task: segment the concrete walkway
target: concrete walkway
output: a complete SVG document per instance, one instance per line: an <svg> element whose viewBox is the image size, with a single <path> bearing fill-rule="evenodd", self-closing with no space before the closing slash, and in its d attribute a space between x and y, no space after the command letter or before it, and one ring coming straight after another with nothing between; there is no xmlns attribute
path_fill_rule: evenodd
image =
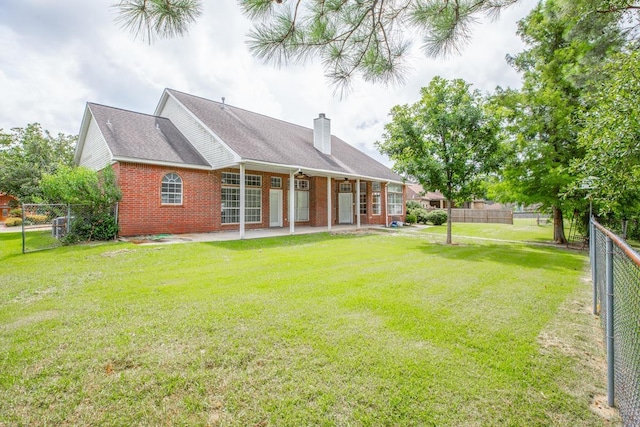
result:
<svg viewBox="0 0 640 427"><path fill-rule="evenodd" d="M141 244L165 244L195 242L210 242L239 240L239 231L225 231L221 232L163 235L123 237L118 240ZM274 237L291 235L288 227L284 228L270 228L249 230L245 230L245 239L253 239ZM384 230L385 226L363 226L359 229L354 225L338 225L331 228L330 233L341 233L364 232L372 230ZM298 235L328 232L327 227L297 226L293 235Z"/></svg>

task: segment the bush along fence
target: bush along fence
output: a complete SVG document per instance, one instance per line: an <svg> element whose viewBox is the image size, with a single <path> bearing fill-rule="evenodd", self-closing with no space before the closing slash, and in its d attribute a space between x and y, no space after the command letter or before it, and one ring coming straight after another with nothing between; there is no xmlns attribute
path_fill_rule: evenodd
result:
<svg viewBox="0 0 640 427"><path fill-rule="evenodd" d="M590 223L590 255L593 289L593 313L600 316L605 335L607 359L608 395L608 404L619 408L621 418L624 426L640 426L640 255L635 251L622 239L592 219Z"/></svg>
<svg viewBox="0 0 640 427"><path fill-rule="evenodd" d="M23 204L20 221L22 226L22 247L23 253L33 252L81 242L101 240L111 240L116 238L118 233L117 214L118 205L103 206L62 204Z"/></svg>

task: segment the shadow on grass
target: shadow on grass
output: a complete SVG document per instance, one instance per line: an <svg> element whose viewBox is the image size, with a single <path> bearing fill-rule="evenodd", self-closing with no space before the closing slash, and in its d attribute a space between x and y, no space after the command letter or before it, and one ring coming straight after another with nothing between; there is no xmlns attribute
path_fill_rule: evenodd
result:
<svg viewBox="0 0 640 427"><path fill-rule="evenodd" d="M561 248L528 245L524 244L504 244L496 243L449 245L435 243L423 243L416 248L426 255L441 259L480 263L489 262L518 266L529 269L534 268L555 271L573 271L581 268L585 258L585 254L571 251Z"/></svg>
<svg viewBox="0 0 640 427"><path fill-rule="evenodd" d="M334 240L356 239L368 236L370 233L363 232L353 233L349 232L339 233L334 233L324 232L322 233L315 233L299 235L287 236L268 237L252 239L211 242L204 242L203 244L220 248L239 251L261 249L284 247L291 246L302 246L310 244L314 244L325 241Z"/></svg>

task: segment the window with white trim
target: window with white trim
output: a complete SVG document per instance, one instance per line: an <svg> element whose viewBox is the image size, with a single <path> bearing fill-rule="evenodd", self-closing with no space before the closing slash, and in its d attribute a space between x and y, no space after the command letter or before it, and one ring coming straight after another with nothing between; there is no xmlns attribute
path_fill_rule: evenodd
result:
<svg viewBox="0 0 640 427"><path fill-rule="evenodd" d="M339 188L339 192L342 193L347 193L352 191L351 188L351 183L349 182L340 182Z"/></svg>
<svg viewBox="0 0 640 427"><path fill-rule="evenodd" d="M240 211L240 191L239 187L222 187L221 192L221 203L222 211L221 220L222 224L239 223Z"/></svg>
<svg viewBox="0 0 640 427"><path fill-rule="evenodd" d="M183 186L181 177L175 173L170 173L163 176L161 184L161 203L169 205L182 205L182 200Z"/></svg>
<svg viewBox="0 0 640 427"><path fill-rule="evenodd" d="M261 223L262 189L253 188L247 188L245 191L245 223Z"/></svg>
<svg viewBox="0 0 640 427"><path fill-rule="evenodd" d="M295 191L295 221L304 222L309 221L309 191L302 190L300 191Z"/></svg>
<svg viewBox="0 0 640 427"><path fill-rule="evenodd" d="M404 213L403 204L403 186L400 184L390 183L387 188L388 196L388 202L387 200L388 208L388 215L401 215Z"/></svg>
<svg viewBox="0 0 640 427"><path fill-rule="evenodd" d="M240 174L238 173L224 172L222 174L222 184L231 185L239 185L240 183Z"/></svg>
<svg viewBox="0 0 640 427"><path fill-rule="evenodd" d="M282 188L282 178L280 177L271 177L271 188Z"/></svg>
<svg viewBox="0 0 640 427"><path fill-rule="evenodd" d="M360 214L365 215L367 214L367 183L361 181L360 184L360 203L359 210Z"/></svg>
<svg viewBox="0 0 640 427"><path fill-rule="evenodd" d="M261 187L262 185L262 176L258 175L251 175L247 174L246 176L245 174L245 184L246 186L257 187Z"/></svg>
<svg viewBox="0 0 640 427"><path fill-rule="evenodd" d="M376 192L380 192L381 190L381 183L379 182L372 182L372 191Z"/></svg>
<svg viewBox="0 0 640 427"><path fill-rule="evenodd" d="M222 185L240 185L240 173L230 172L222 172ZM262 176L257 175L245 174L245 185L253 187L262 187Z"/></svg>
<svg viewBox="0 0 640 427"><path fill-rule="evenodd" d="M232 224L240 222L240 173L222 172L221 207L222 212L221 219L221 224ZM245 195L245 223L260 223L262 214L262 192L261 188L262 182L262 176L258 175L251 175L247 174L245 177Z"/></svg>
<svg viewBox="0 0 640 427"><path fill-rule="evenodd" d="M295 190L309 190L309 180L297 179L295 179Z"/></svg>
<svg viewBox="0 0 640 427"><path fill-rule="evenodd" d="M295 179L294 182L295 195L294 206L294 221L304 222L309 221L309 180L303 180Z"/></svg>
<svg viewBox="0 0 640 427"><path fill-rule="evenodd" d="M372 214L375 215L380 215L381 213L381 194L378 190L378 192L373 192L372 195Z"/></svg>

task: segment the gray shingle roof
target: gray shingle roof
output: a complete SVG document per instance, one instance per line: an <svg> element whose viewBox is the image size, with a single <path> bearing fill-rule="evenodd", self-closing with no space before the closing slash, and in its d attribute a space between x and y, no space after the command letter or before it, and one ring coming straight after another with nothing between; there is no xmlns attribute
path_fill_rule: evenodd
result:
<svg viewBox="0 0 640 427"><path fill-rule="evenodd" d="M134 112L92 103L87 103L88 107L94 117L99 128L115 158L128 158L144 160L152 162L158 162L182 164L199 167L211 167L204 158L178 130L172 122L166 118Z"/></svg>
<svg viewBox="0 0 640 427"><path fill-rule="evenodd" d="M401 177L385 166L335 136L331 137L331 155L326 155L315 149L313 143L313 129L304 127L228 105L213 101L170 89L166 90L218 136L243 159L277 164L294 165L305 168L377 178L381 180L403 181Z"/></svg>

